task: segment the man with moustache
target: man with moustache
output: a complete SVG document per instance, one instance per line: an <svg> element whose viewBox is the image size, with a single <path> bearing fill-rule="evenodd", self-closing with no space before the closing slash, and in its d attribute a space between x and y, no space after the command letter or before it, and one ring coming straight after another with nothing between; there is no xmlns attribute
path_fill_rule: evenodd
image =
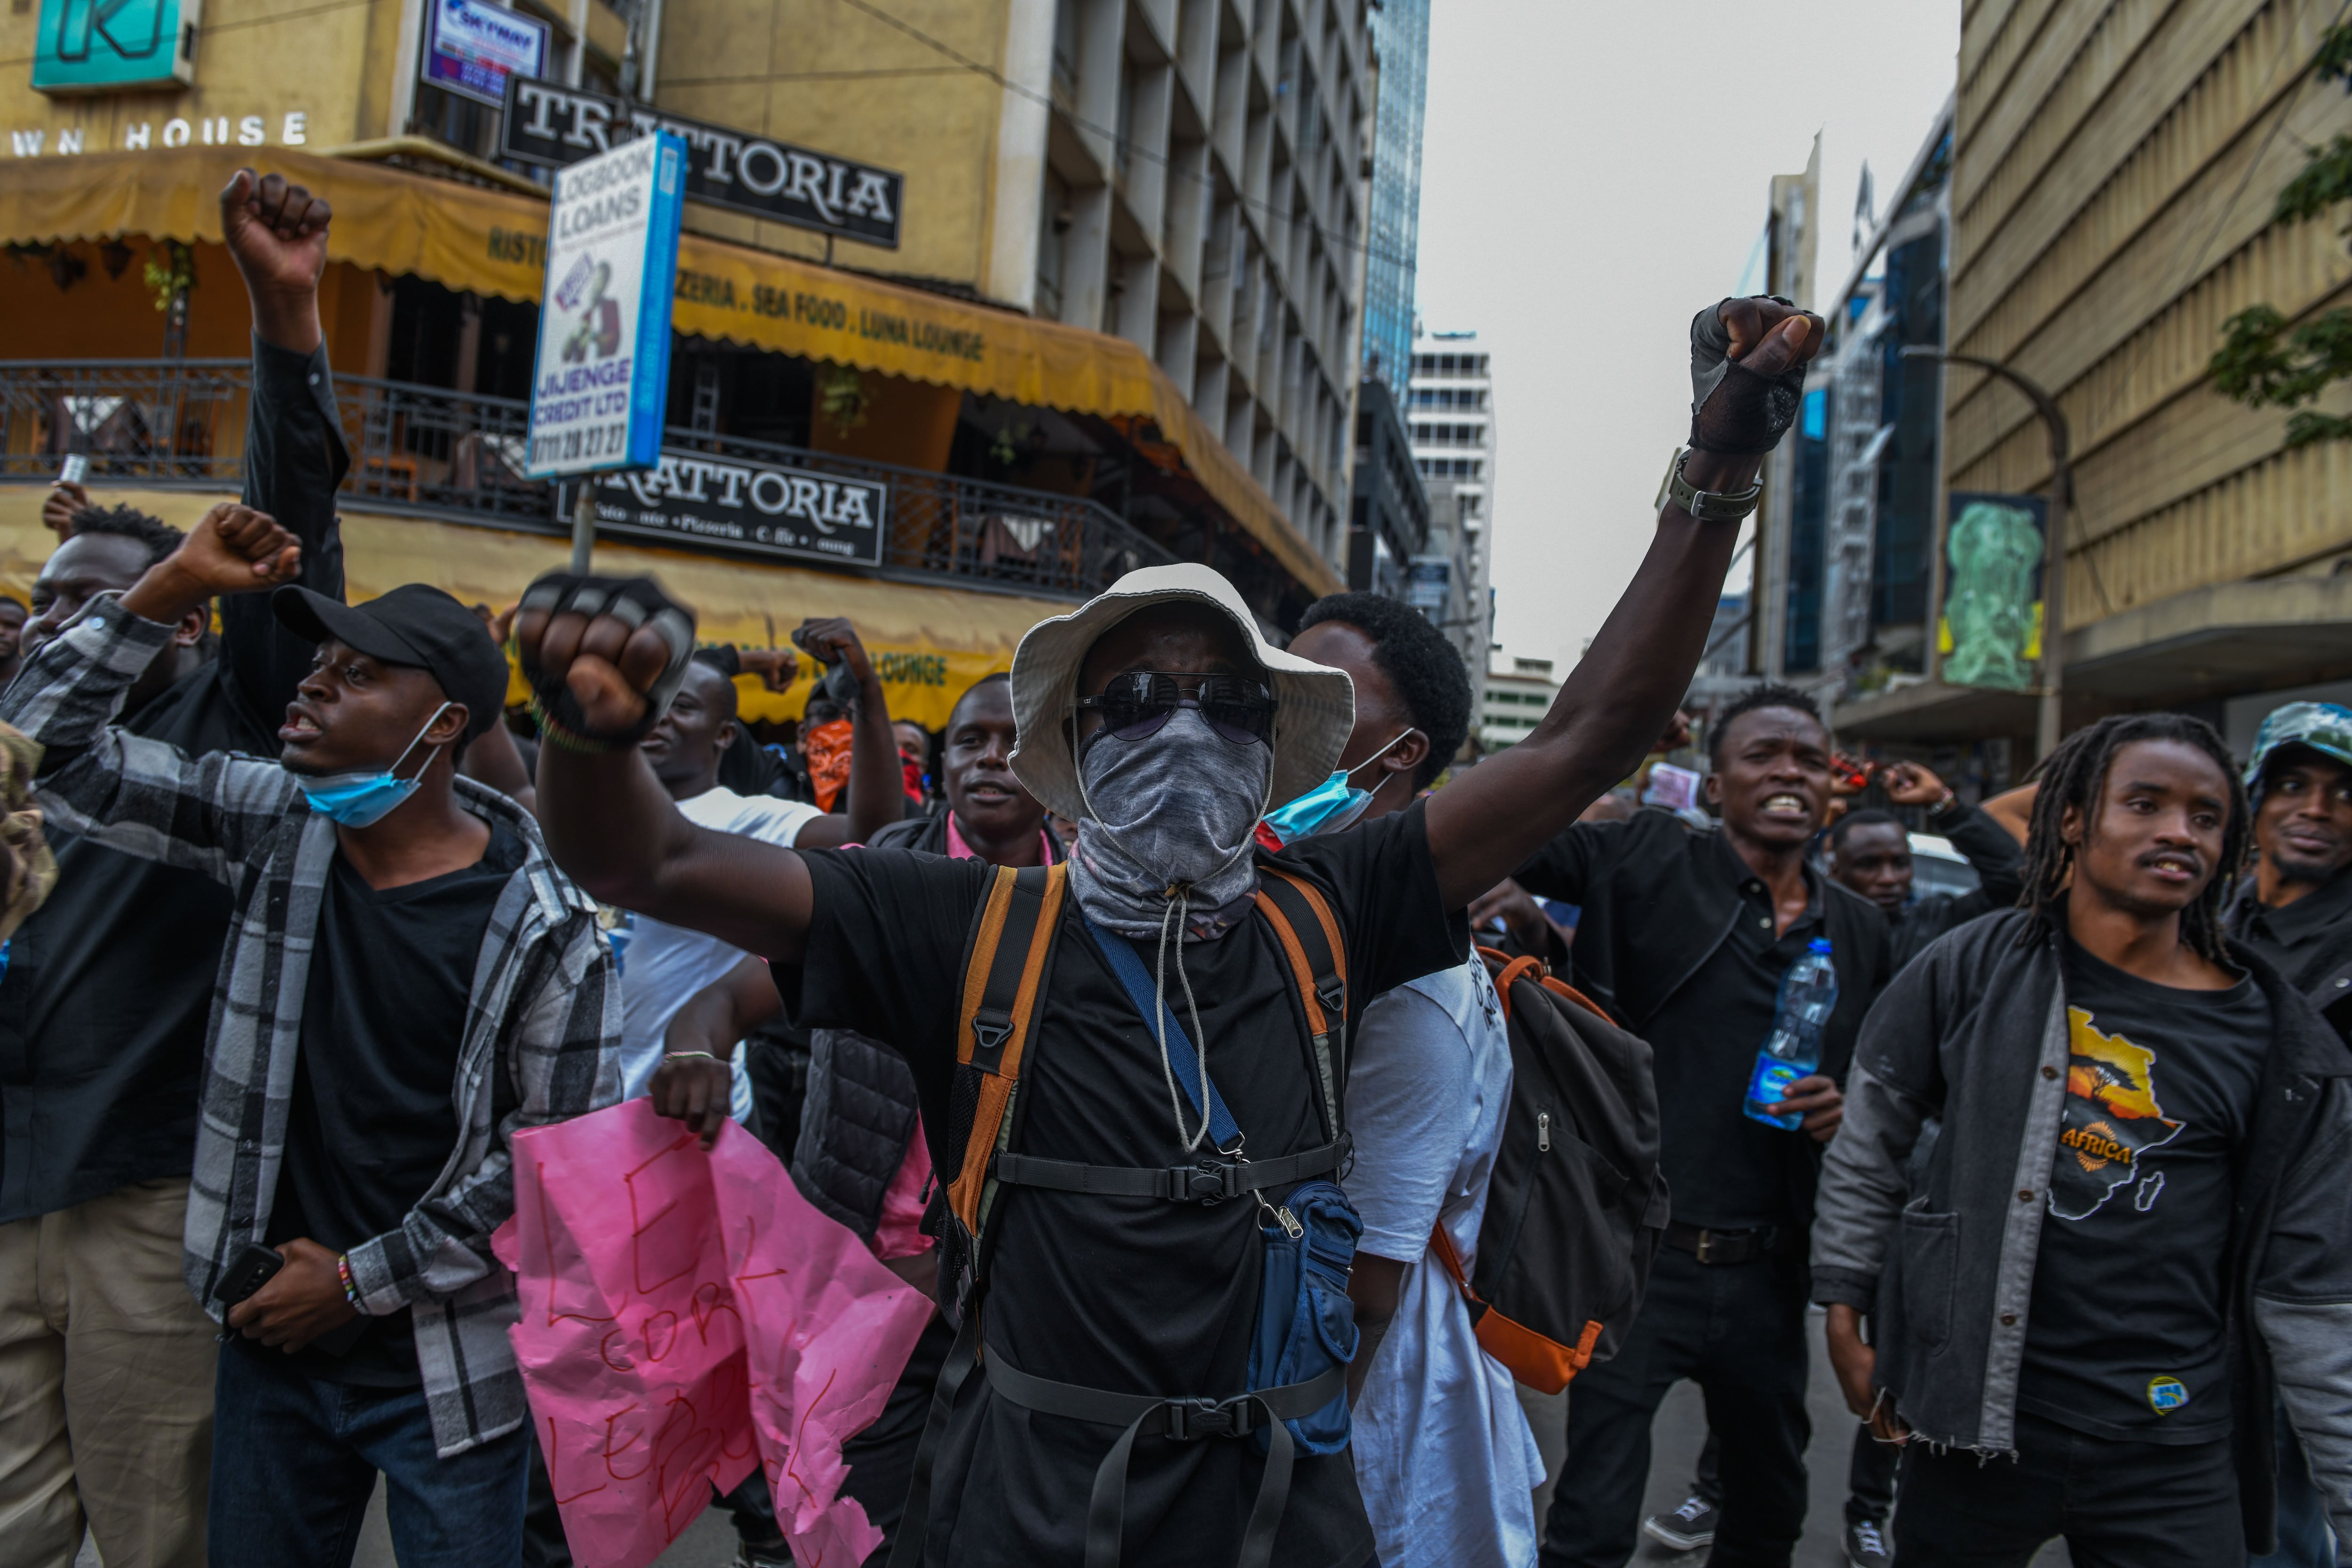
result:
<svg viewBox="0 0 2352 1568"><path fill-rule="evenodd" d="M1654 1415L1669 1387L1685 1378L1700 1384L1719 1447L1723 1500L1712 1546L1715 1563L1788 1564L1801 1532L1807 1498L1807 1319L1803 1250L1822 1146L1837 1130L1843 1100L1839 1086L1863 1018L1889 973L1888 934L1874 905L1811 868L1809 849L1827 816L1832 794L1831 738L1811 697L1788 687L1762 683L1733 700L1712 727L1706 799L1722 813L1719 827L1697 831L1668 813L1641 812L1626 822L1570 826L1514 873L1528 892L1580 905L1571 982L1652 1045L1661 1120L1661 1160L1675 1210L1639 1318L1620 1353L1579 1373L1569 1405L1569 1458L1549 1511L1539 1561L1547 1568L1622 1568L1636 1547ZM1742 1107L1757 1054L1773 1029L1781 979L1817 938L1828 941L1839 987L1817 1071L1793 1083L1778 1113L1803 1116L1794 1132L1748 1118Z"/></svg>
<svg viewBox="0 0 2352 1568"><path fill-rule="evenodd" d="M2223 931L2221 897L2246 848L2249 809L2231 756L2209 724L2181 714L2111 717L2070 736L2043 764L2026 846L2024 908L1958 930L1903 972L1870 1015L1853 1063L1848 1121L1828 1154L1811 1257L1831 1355L1850 1407L1903 1448L1896 1568L2022 1568L2055 1536L2084 1568L2226 1568L2273 1545L2273 1411L2283 1409L2301 1440L2340 1536L2352 1522L2352 1052L2281 971ZM1942 1125L1916 1180L1913 1153L1930 1118Z"/></svg>
<svg viewBox="0 0 2352 1568"><path fill-rule="evenodd" d="M2337 1007L2352 992L2352 877L2343 874L2352 860L2352 710L2335 703L2295 702L2267 714L2259 731L2243 777L2253 805L2254 868L2242 883L2226 918L2230 935L2276 965L2314 1005L2325 1010L2340 1033L2352 1029L2352 1007ZM2309 1466L2291 1425L2282 1418L2278 1430L2279 1552L2263 1561L2273 1568L2326 1568L2336 1560L2321 1500L2313 1487Z"/></svg>

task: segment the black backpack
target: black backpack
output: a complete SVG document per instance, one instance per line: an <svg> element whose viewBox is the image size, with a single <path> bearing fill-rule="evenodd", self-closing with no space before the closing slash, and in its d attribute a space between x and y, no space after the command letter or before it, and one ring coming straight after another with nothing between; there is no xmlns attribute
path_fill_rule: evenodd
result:
<svg viewBox="0 0 2352 1568"><path fill-rule="evenodd" d="M1666 1184L1658 1168L1660 1123L1650 1048L1575 989L1550 976L1538 960L1480 948L1505 1012L1514 1066L1512 1092L1478 1239L1476 1266L1468 1279L1442 1223L1431 1240L1471 1309L1480 1345L1525 1384L1545 1393L1558 1393L1591 1361L1613 1355L1633 1325L1670 1211Z"/></svg>

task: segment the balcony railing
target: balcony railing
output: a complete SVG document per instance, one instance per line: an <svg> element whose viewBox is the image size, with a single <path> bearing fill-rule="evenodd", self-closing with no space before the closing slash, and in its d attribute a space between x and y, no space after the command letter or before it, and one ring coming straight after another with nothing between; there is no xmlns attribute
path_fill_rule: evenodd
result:
<svg viewBox="0 0 2352 1568"><path fill-rule="evenodd" d="M0 481L44 482L56 477L67 454L86 456L90 481L162 488L233 488L240 483L250 374L247 361L0 362ZM1079 598L1098 591L1126 571L1174 560L1164 548L1092 500L674 428L665 435L667 447L887 483L889 495L883 572ZM522 475L529 406L519 401L339 374L335 393L352 465L341 489L369 510L554 534L568 533L552 485Z"/></svg>

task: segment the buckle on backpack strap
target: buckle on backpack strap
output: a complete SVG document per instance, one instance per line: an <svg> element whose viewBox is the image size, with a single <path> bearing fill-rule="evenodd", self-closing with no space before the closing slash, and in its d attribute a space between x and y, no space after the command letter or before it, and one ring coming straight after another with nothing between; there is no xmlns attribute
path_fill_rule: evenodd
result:
<svg viewBox="0 0 2352 1568"><path fill-rule="evenodd" d="M1253 1429L1249 1396L1245 1394L1222 1401L1207 1397L1171 1398L1162 1403L1166 1414L1165 1436L1176 1441L1246 1436Z"/></svg>
<svg viewBox="0 0 2352 1568"><path fill-rule="evenodd" d="M1343 1008L1346 992L1345 983L1336 976L1319 976L1315 983L1315 992L1318 1002L1332 1021L1332 1027L1335 1032L1344 1022Z"/></svg>
<svg viewBox="0 0 2352 1568"><path fill-rule="evenodd" d="M992 1073L997 1071L1003 1048L1013 1030L1013 1022L1010 1015L997 1010L983 1008L975 1011L971 1024L975 1049L971 1065Z"/></svg>
<svg viewBox="0 0 2352 1568"><path fill-rule="evenodd" d="M1167 1197L1178 1202L1197 1201L1208 1206L1235 1195L1234 1176L1237 1167L1228 1163L1204 1160L1194 1165L1170 1168L1166 1173L1168 1178Z"/></svg>

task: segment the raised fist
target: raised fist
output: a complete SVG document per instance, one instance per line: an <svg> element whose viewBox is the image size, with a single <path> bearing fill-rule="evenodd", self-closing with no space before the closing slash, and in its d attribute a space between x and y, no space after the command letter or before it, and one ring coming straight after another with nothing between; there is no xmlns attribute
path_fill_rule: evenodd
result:
<svg viewBox="0 0 2352 1568"><path fill-rule="evenodd" d="M315 299L326 262L331 210L327 201L274 174L257 178L252 168L241 168L233 176L220 196L223 238L246 282L254 312L254 330L266 342L298 353L311 353L321 342Z"/></svg>
<svg viewBox="0 0 2352 1568"><path fill-rule="evenodd" d="M1772 451L1796 416L1807 366L1826 339L1823 320L1774 297L1727 299L1697 315L1692 324L1693 420L1689 444L1695 449L1727 456L1758 456Z"/></svg>
<svg viewBox="0 0 2352 1568"><path fill-rule="evenodd" d="M614 748L635 743L656 721L678 687L695 645L693 614L669 599L651 577L618 579L551 573L536 580L523 596L513 622L513 637L523 676L532 686L541 718L557 741L584 741Z"/></svg>
<svg viewBox="0 0 2352 1568"><path fill-rule="evenodd" d="M191 597L199 598L272 587L291 580L300 568L300 547L292 534L269 516L239 503L222 502L209 510L163 563Z"/></svg>
<svg viewBox="0 0 2352 1568"><path fill-rule="evenodd" d="M1937 809L1953 799L1953 793L1939 777L1923 764L1906 762L1893 764L1880 772L1880 780L1891 800L1902 806Z"/></svg>
<svg viewBox="0 0 2352 1568"><path fill-rule="evenodd" d="M850 621L843 616L805 619L790 636L793 642L827 668L845 662L852 676L862 684L874 674L868 655Z"/></svg>

